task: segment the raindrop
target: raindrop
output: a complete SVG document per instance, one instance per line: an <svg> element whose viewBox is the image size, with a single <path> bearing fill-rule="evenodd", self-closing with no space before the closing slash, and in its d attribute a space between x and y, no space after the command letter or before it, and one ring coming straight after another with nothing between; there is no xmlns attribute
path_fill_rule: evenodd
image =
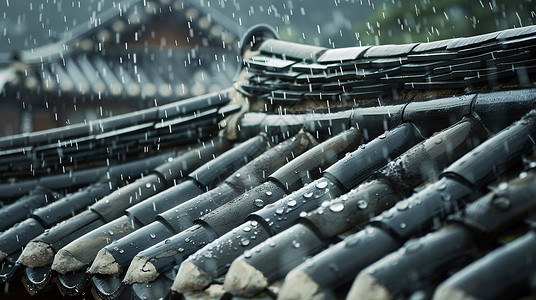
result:
<svg viewBox="0 0 536 300"><path fill-rule="evenodd" d="M151 232L150 236L152 239L156 238L156 234L152 233Z"/></svg>
<svg viewBox="0 0 536 300"><path fill-rule="evenodd" d="M151 188L151 183L146 183L145 187L146 185L146 188Z"/></svg>
<svg viewBox="0 0 536 300"><path fill-rule="evenodd" d="M508 189L508 183L504 182L503 182L499 184L498 188L500 191L504 191Z"/></svg>
<svg viewBox="0 0 536 300"><path fill-rule="evenodd" d="M108 232L110 236L113 236L114 234L114 232L110 230Z"/></svg>
<svg viewBox="0 0 536 300"><path fill-rule="evenodd" d="M336 202L338 203L334 203L329 206L330 211L335 212L339 212L343 211L344 207L344 204L340 202Z"/></svg>
<svg viewBox="0 0 536 300"><path fill-rule="evenodd" d="M252 254L251 255L251 251L247 250L245 251L244 252L244 257L247 258L251 258Z"/></svg>
<svg viewBox="0 0 536 300"><path fill-rule="evenodd" d="M345 243L345 247L350 248L351 248L357 245L358 244L359 244L360 239L355 237L350 238L346 239Z"/></svg>
<svg viewBox="0 0 536 300"><path fill-rule="evenodd" d="M290 207L292 207L296 206L297 202L295 200L291 200L286 204Z"/></svg>
<svg viewBox="0 0 536 300"><path fill-rule="evenodd" d="M368 203L364 200L359 200L357 203L358 208L362 210L367 208L368 207Z"/></svg>
<svg viewBox="0 0 536 300"><path fill-rule="evenodd" d="M243 231L246 232L250 232L252 228L248 226L247 226L243 228Z"/></svg>
<svg viewBox="0 0 536 300"><path fill-rule="evenodd" d="M427 295L426 292L422 291L423 290L418 290L411 295L409 299L412 300L422 300L427 299Z"/></svg>
<svg viewBox="0 0 536 300"><path fill-rule="evenodd" d="M443 140L442 138L437 138L439 139L435 140L435 144L440 144L444 141Z"/></svg>
<svg viewBox="0 0 536 300"><path fill-rule="evenodd" d="M273 195L272 194L272 192L270 191L266 191L266 195L269 196Z"/></svg>
<svg viewBox="0 0 536 300"><path fill-rule="evenodd" d="M250 240L246 238L242 238L241 241L241 245L244 246L248 246L250 244Z"/></svg>
<svg viewBox="0 0 536 300"><path fill-rule="evenodd" d="M374 235L375 233L375 231L373 227L368 227L365 229L365 233L370 236Z"/></svg>
<svg viewBox="0 0 536 300"><path fill-rule="evenodd" d="M276 214L280 214L279 215L283 214L284 210L283 208L280 208L276 209Z"/></svg>
<svg viewBox="0 0 536 300"><path fill-rule="evenodd" d="M242 175L239 173L238 173L234 176L238 178Z"/></svg>
<svg viewBox="0 0 536 300"><path fill-rule="evenodd" d="M324 180L319 181L316 185L316 188L320 189L324 189L327 188L328 184L328 181L324 179Z"/></svg>
<svg viewBox="0 0 536 300"><path fill-rule="evenodd" d="M298 241L294 240L292 242L292 246L295 248L299 248L300 247L300 243Z"/></svg>
<svg viewBox="0 0 536 300"><path fill-rule="evenodd" d="M393 212L391 210L387 210L383 212L382 212L381 216L386 219L388 219L392 217L393 216Z"/></svg>
<svg viewBox="0 0 536 300"><path fill-rule="evenodd" d="M259 208L264 206L264 201L261 199L257 199L255 201L254 199L254 204L256 207L260 207Z"/></svg>
<svg viewBox="0 0 536 300"><path fill-rule="evenodd" d="M447 183L443 182L441 184L437 186L437 190L440 191L445 190L446 188L446 184Z"/></svg>
<svg viewBox="0 0 536 300"><path fill-rule="evenodd" d="M270 238L266 240L266 242L268 245L268 246L273 248L274 246L275 248L275 243L272 238Z"/></svg>
<svg viewBox="0 0 536 300"><path fill-rule="evenodd" d="M407 224L405 223L401 223L400 226L401 229L405 229L407 226Z"/></svg>
<svg viewBox="0 0 536 300"><path fill-rule="evenodd" d="M396 207L399 211L403 211L408 209L409 205L407 200L404 200L397 202L395 206L396 206Z"/></svg>
<svg viewBox="0 0 536 300"><path fill-rule="evenodd" d="M258 222L254 220L252 221L250 221L250 225L254 227L257 227L258 226Z"/></svg>
<svg viewBox="0 0 536 300"><path fill-rule="evenodd" d="M313 195L313 193L311 192L307 192L303 194L303 198L308 199L310 199Z"/></svg>
<svg viewBox="0 0 536 300"><path fill-rule="evenodd" d="M184 252L184 248L178 248L178 252L180 253Z"/></svg>

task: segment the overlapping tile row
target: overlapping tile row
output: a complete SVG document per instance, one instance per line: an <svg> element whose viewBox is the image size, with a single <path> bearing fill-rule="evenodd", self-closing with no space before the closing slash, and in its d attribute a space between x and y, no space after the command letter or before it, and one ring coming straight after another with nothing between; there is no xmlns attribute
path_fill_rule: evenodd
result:
<svg viewBox="0 0 536 300"><path fill-rule="evenodd" d="M121 212L114 211L122 207L128 207L150 196L182 181L189 170L193 170L222 152L229 147L228 142L217 140L199 149L178 154L169 153L137 162L125 164L111 170L97 182L82 189L57 200L44 203L42 207L32 211L32 207L27 207L26 212L30 217L1 234L2 253L4 258L11 257L11 263L19 257L20 252L30 240L35 240L34 247L39 254L27 256L32 266L36 267L46 263L53 255L54 250L50 249L51 245L60 246L68 241L67 235L75 235L78 230L83 232L108 222L109 218L114 219L113 215ZM4 207L5 213L11 215L12 206L19 202ZM13 266L3 266L4 273L9 274ZM61 220L66 220L63 225L53 226ZM75 217L69 218L74 213L78 213ZM58 227L68 228L62 231Z"/></svg>
<svg viewBox="0 0 536 300"><path fill-rule="evenodd" d="M439 62L503 51L531 52L533 26L481 36L433 43L329 50L318 47L291 44L262 36L243 46L270 58L264 65L249 59L241 76L251 75L245 85L239 82L234 86L249 98L241 107L223 105L240 97L234 90L198 98L149 112L160 119L168 113L197 122L199 109L219 99L215 113L243 111L223 120L226 126L215 139L215 131L199 133L198 146L193 139L175 140L178 150L154 157L152 166L130 163L130 178L121 177L121 164L109 167L79 192L63 195L62 189L43 179L43 187L14 194L21 203L31 203L24 210L14 202L15 221L30 217L0 234L4 281L22 279L31 294L42 295L53 282L65 296L77 296L90 291L97 299L135 298L148 299L234 295L252 297L265 293L282 299L329 298L390 299L400 297L451 299L458 297L499 298L515 286L521 297L535 290L531 279L536 271L533 262L534 234L530 219L533 210L536 118L536 91L530 82L530 61L522 63L528 77L518 72L514 89L503 90L509 79L497 75L498 89L452 90L445 96L422 100L396 99L368 107L349 100L337 109L285 113L283 101L278 114L267 108L243 113L244 107L263 107L276 99L250 86L260 73L296 83L289 72L306 72L310 66L337 64L367 59L369 66L393 63L385 57L415 59L420 55ZM33 147L29 135L13 140L15 147ZM197 103L196 108L181 115L181 103ZM34 144L56 144L35 133ZM69 138L69 128L56 130L61 139ZM296 103L318 100L300 96ZM474 271L480 268L491 271L486 276ZM109 126L107 134L115 135L117 127ZM126 117L117 124L129 128ZM266 83L259 85L270 90L276 86ZM516 275L503 280L499 273ZM523 257L525 263L516 262L515 256ZM71 209L74 198L81 204ZM321 79L318 86L330 84ZM19 188L31 185L22 181ZM484 288L491 283L495 289Z"/></svg>
<svg viewBox="0 0 536 300"><path fill-rule="evenodd" d="M83 185L91 182L84 181L86 176L98 178L108 164L150 155L152 151L158 151L176 147L176 140L182 140L185 144L219 130L218 122L224 119L227 115L239 109L238 105L230 104L229 89L181 101L101 120L43 131L0 138L0 154L1 170L4 175L4 179L36 177L29 185L40 184L49 175L59 174L62 178L50 179L54 181L64 181L65 186L76 184L73 178L77 177ZM0 190L18 189L10 183L2 183ZM89 173L82 176L77 176L77 164L85 167L83 171ZM89 166L94 166L93 172L88 170Z"/></svg>
<svg viewBox="0 0 536 300"><path fill-rule="evenodd" d="M414 97L417 91L432 90L437 92L444 90L462 92L466 89L471 90L478 90L484 87L494 87L501 81L511 79L522 85L531 85L531 75L535 73L534 46L536 27L528 26L478 36L433 42L396 45L365 46L335 49L329 49L298 44L277 40L269 40L257 46L259 54L244 61L244 66L250 74L249 80L240 86L241 90L248 95L260 97L271 103L295 103L304 100L321 100L352 105L366 99L382 97L395 98Z"/></svg>

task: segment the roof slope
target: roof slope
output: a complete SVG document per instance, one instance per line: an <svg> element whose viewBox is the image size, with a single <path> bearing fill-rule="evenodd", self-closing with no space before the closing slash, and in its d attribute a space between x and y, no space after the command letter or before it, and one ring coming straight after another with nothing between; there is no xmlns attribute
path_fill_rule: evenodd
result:
<svg viewBox="0 0 536 300"><path fill-rule="evenodd" d="M75 297L89 291L100 299L176 297L181 293L191 297L254 296L288 299L342 297L380 299L415 296L442 299L457 297L499 298L515 286L520 298L529 294L535 270L532 260L533 230L527 223L534 208L534 151L536 124L534 77L536 46L536 27L525 27L477 36L430 43L328 49L276 40L276 34L261 26L244 35L242 72L231 89L85 125L2 138L1 167L11 178L0 185L1 195L9 204L0 209L11 222L0 235L1 272L6 283L22 277L30 294L45 295L51 291L45 288L55 281L62 294ZM474 276L474 268L492 269L491 276ZM511 262L516 252L529 262L522 266ZM507 281L493 274L518 274ZM82 190L72 190L75 178ZM468 286L488 286L471 291Z"/></svg>

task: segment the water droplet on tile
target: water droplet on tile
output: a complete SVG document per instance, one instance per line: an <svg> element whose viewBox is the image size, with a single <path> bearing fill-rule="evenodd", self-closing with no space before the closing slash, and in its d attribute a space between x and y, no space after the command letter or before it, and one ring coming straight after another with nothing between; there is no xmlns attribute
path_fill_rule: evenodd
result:
<svg viewBox="0 0 536 300"><path fill-rule="evenodd" d="M382 212L381 216L386 219L388 219L392 217L393 213L391 210L387 210L383 212Z"/></svg>
<svg viewBox="0 0 536 300"><path fill-rule="evenodd" d="M255 201L254 199L254 204L256 207L260 207L259 208L264 206L264 201L260 199L256 199Z"/></svg>
<svg viewBox="0 0 536 300"><path fill-rule="evenodd" d="M409 204L407 200L404 200L397 202L396 205L395 205L398 210L401 211L407 210L409 206Z"/></svg>
<svg viewBox="0 0 536 300"><path fill-rule="evenodd" d="M331 204L329 207L330 211L335 212L340 212L344 210L344 204L340 202L338 202Z"/></svg>
<svg viewBox="0 0 536 300"><path fill-rule="evenodd" d="M325 180L322 180L318 182L317 181L316 188L320 189L324 189L327 188L328 184L328 181L324 179Z"/></svg>
<svg viewBox="0 0 536 300"><path fill-rule="evenodd" d="M423 246L423 245L420 241L416 240L409 240L404 247L404 248L407 253L414 253L420 250Z"/></svg>
<svg viewBox="0 0 536 300"><path fill-rule="evenodd" d="M359 238L353 237L349 238L347 238L345 242L345 247L350 248L351 248L359 244Z"/></svg>

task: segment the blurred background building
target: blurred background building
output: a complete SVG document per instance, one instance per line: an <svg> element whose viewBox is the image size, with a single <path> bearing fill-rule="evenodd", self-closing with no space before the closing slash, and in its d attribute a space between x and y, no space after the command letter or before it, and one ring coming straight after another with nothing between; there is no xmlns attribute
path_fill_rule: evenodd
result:
<svg viewBox="0 0 536 300"><path fill-rule="evenodd" d="M0 97L0 136L35 131L107 117L203 94L230 86L240 64L238 56L239 38L244 30L258 23L268 23L277 30L282 39L327 47L419 42L474 35L509 28L534 24L535 11L531 0L509 1L420 0L412 1L393 0L307 1L185 0L61 1L8 1L0 2L0 84L3 88Z"/></svg>

